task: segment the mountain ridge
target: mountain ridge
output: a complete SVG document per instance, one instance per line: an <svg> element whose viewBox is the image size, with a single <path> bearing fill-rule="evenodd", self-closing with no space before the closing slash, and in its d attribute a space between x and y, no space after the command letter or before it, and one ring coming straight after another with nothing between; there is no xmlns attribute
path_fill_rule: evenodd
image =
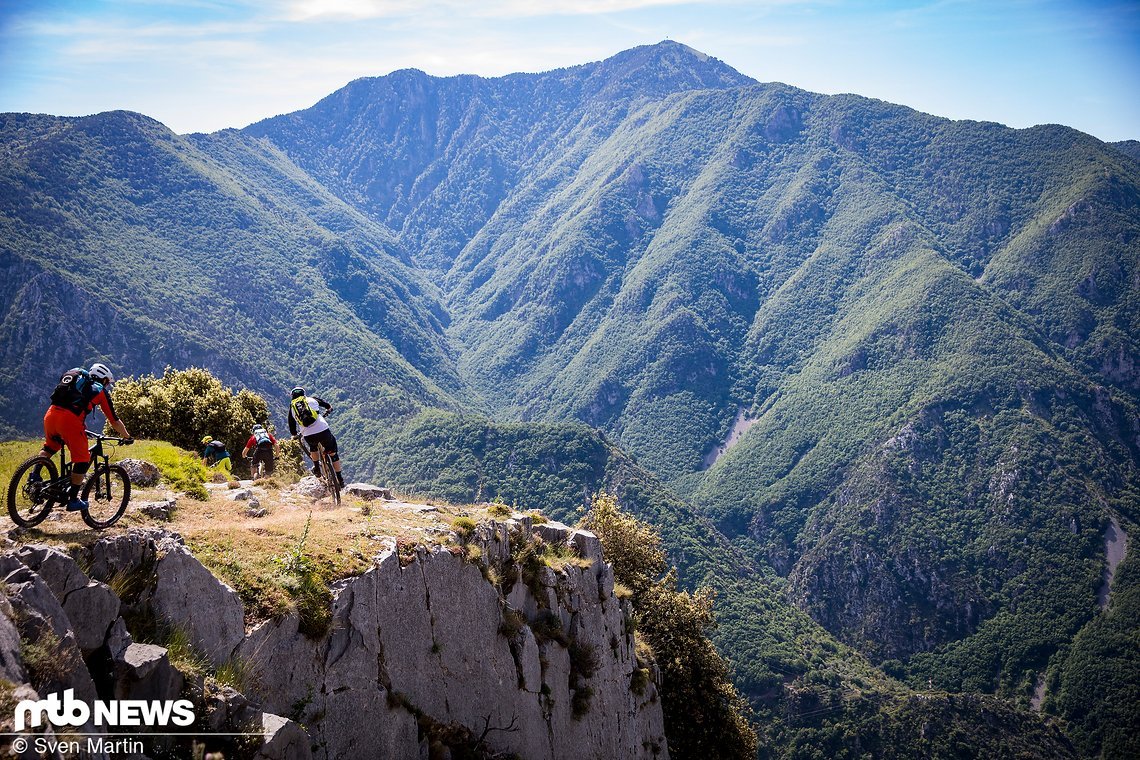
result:
<svg viewBox="0 0 1140 760"><path fill-rule="evenodd" d="M578 436L542 425L579 420L599 429L659 480L650 490L666 501L673 489L730 543L736 556L711 573L730 621L721 648L762 655L737 667L752 699L791 698L777 676L784 611L767 621L744 610L779 610L783 594L829 633L801 629L819 653L841 641L907 684L994 694L1021 705L1044 672L1057 695L1043 704L1074 722L1071 642L1094 651L1109 633L1094 612L1102 529L1113 518L1131 533L1139 522L1140 408L1140 167L1123 147L1054 125L1015 131L994 123L954 121L855 95L826 96L752 80L673 42L545 74L439 78L409 71L356 81L312 107L236 130L179 137L140 117L0 117L0 235L13 263L5 294L25 308L80 307L97 316L68 355L11 307L2 318L5 422L15 431L35 427L35 390L88 353L140 371L161 371L161 360L200 361L234 382L272 394L297 382L336 389L338 434L388 479L413 470L423 488L444 490L488 476L488 488L545 483L553 464L512 455ZM742 411L757 422L707 470L702 463ZM110 250L110 271L90 283L57 262L57 250L89 268ZM494 419L471 430L447 417L424 423L438 409L481 412ZM400 444L431 433L446 458ZM154 334L166 336L153 350L137 347ZM202 303L227 315L211 321Z"/></svg>

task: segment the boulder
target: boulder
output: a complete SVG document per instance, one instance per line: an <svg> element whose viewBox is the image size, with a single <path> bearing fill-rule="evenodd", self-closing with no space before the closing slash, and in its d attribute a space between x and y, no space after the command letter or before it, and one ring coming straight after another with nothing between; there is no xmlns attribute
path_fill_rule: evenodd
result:
<svg viewBox="0 0 1140 760"><path fill-rule="evenodd" d="M51 547L32 545L27 545L16 551L16 558L42 578L51 590L56 599L62 602L72 592L86 586L90 580L73 558Z"/></svg>
<svg viewBox="0 0 1140 760"><path fill-rule="evenodd" d="M121 604L117 595L106 585L96 581L92 581L82 588L68 594L62 606L72 624L77 644L86 657L104 644L111 626L119 617Z"/></svg>
<svg viewBox="0 0 1140 760"><path fill-rule="evenodd" d="M124 619L120 616L112 625L108 632L106 643L112 661L118 661L122 658L126 650L133 642L132 638L126 627Z"/></svg>
<svg viewBox="0 0 1140 760"><path fill-rule="evenodd" d="M12 609L6 598L0 596L0 677L14 684L23 683L27 678L23 663L20 657L20 639L19 632L12 621Z"/></svg>
<svg viewBox="0 0 1140 760"><path fill-rule="evenodd" d="M241 488L230 491L226 496L227 499L233 501L246 500L250 500L253 496L252 490L248 488Z"/></svg>
<svg viewBox="0 0 1140 760"><path fill-rule="evenodd" d="M310 737L300 725L281 716L260 710L243 695L228 685L206 696L205 722L213 732L236 731L254 735L261 733L261 743L253 756L257 760L308 760L312 757ZM358 753L366 745L358 745L355 749Z"/></svg>
<svg viewBox="0 0 1140 760"><path fill-rule="evenodd" d="M542 523L533 526L533 533L541 537L548 545L566 544L573 530L570 527L562 523L554 521Z"/></svg>
<svg viewBox="0 0 1140 760"><path fill-rule="evenodd" d="M594 568L600 569L604 562L602 546L599 538L591 531L580 529L576 529L571 532L568 542L581 556L591 560Z"/></svg>
<svg viewBox="0 0 1140 760"><path fill-rule="evenodd" d="M121 579L128 575L149 575L156 561L155 542L158 537L173 535L160 530L132 529L126 534L102 538L91 547L89 573L91 577L104 582L111 583L112 579Z"/></svg>
<svg viewBox="0 0 1140 760"><path fill-rule="evenodd" d="M345 488L346 492L367 501L379 499L392 500L392 494L390 489L377 486L365 483L350 483Z"/></svg>
<svg viewBox="0 0 1140 760"><path fill-rule="evenodd" d="M177 699L183 688L183 677L170 663L167 650L162 647L150 644L130 643L114 663L114 699L152 700L161 701Z"/></svg>
<svg viewBox="0 0 1140 760"><path fill-rule="evenodd" d="M327 495L327 489L319 479L314 476L310 475L302 478L292 488L293 493L303 496L315 499L322 498Z"/></svg>
<svg viewBox="0 0 1140 760"><path fill-rule="evenodd" d="M75 689L75 697L90 702L97 698L96 688L71 628L71 621L45 582L28 567L13 571L6 578L8 600L14 613L13 617L21 640L29 644L20 650L21 659L33 678L49 692Z"/></svg>
<svg viewBox="0 0 1140 760"><path fill-rule="evenodd" d="M306 760L312 757L310 746L310 738L303 728L296 723L278 715L262 712L252 723L248 730L260 730L263 738L263 744L254 756L256 760Z"/></svg>
<svg viewBox="0 0 1140 760"><path fill-rule="evenodd" d="M169 521L172 519L176 505L176 499L166 499L161 501L149 502L142 503L137 507L138 511L151 518L163 521Z"/></svg>
<svg viewBox="0 0 1140 760"><path fill-rule="evenodd" d="M157 466L147 461L133 458L128 458L117 463L125 469L132 484L144 487L151 487L158 484L160 477L160 472Z"/></svg>
<svg viewBox="0 0 1140 760"><path fill-rule="evenodd" d="M255 503L251 503L249 507L247 508L245 513L247 517L254 518L260 518L265 516L269 513L267 508L257 506Z"/></svg>

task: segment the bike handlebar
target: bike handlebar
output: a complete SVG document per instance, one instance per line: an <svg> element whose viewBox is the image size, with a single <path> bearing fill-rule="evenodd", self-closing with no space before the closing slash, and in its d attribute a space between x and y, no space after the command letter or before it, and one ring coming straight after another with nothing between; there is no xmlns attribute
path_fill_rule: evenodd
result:
<svg viewBox="0 0 1140 760"><path fill-rule="evenodd" d="M134 443L134 438L125 438L113 436L107 436L97 432L89 430L85 430L86 436L89 438L101 441L108 441L115 444L130 445Z"/></svg>

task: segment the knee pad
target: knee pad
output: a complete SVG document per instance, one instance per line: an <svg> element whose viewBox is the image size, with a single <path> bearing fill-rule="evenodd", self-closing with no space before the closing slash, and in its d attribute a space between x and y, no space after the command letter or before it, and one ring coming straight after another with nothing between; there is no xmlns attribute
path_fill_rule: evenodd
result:
<svg viewBox="0 0 1140 760"><path fill-rule="evenodd" d="M86 461L84 462L73 462L72 467L72 472L79 474L83 474L87 472L90 467L91 461Z"/></svg>

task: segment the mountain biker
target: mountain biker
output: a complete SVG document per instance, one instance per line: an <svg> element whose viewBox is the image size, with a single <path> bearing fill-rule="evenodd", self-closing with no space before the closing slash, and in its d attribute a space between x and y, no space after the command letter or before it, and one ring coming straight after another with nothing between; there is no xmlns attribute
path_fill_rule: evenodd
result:
<svg viewBox="0 0 1140 760"><path fill-rule="evenodd" d="M224 443L214 439L208 435L203 438L201 442L204 448L200 456L202 464L224 472L228 474L232 472L232 464L229 453Z"/></svg>
<svg viewBox="0 0 1140 760"><path fill-rule="evenodd" d="M51 457L63 446L67 447L72 459L71 479L69 484L67 511L88 510L88 503L79 498L79 491L90 465L91 458L87 443L85 421L90 412L99 407L108 421L126 444L134 443L123 422L117 417L108 391L115 379L106 364L95 363L88 370L81 367L71 369L63 374L51 396L51 403L44 417L45 441L40 455ZM29 481L41 480L41 474L38 469L29 476Z"/></svg>
<svg viewBox="0 0 1140 760"><path fill-rule="evenodd" d="M332 406L321 398L308 396L304 388L297 386L292 389L288 418L290 433L295 437L299 435L304 437L310 448L310 455L314 462L312 474L319 477L319 470L317 444L322 445L329 454L339 483L343 486L342 464L339 458L336 440L320 410L332 411Z"/></svg>
<svg viewBox="0 0 1140 760"><path fill-rule="evenodd" d="M266 475L272 474L275 468L275 453L279 453L277 440L263 425L255 424L252 429L251 435L242 451L243 459L249 457L252 449L251 473L256 473L258 464L264 462Z"/></svg>

